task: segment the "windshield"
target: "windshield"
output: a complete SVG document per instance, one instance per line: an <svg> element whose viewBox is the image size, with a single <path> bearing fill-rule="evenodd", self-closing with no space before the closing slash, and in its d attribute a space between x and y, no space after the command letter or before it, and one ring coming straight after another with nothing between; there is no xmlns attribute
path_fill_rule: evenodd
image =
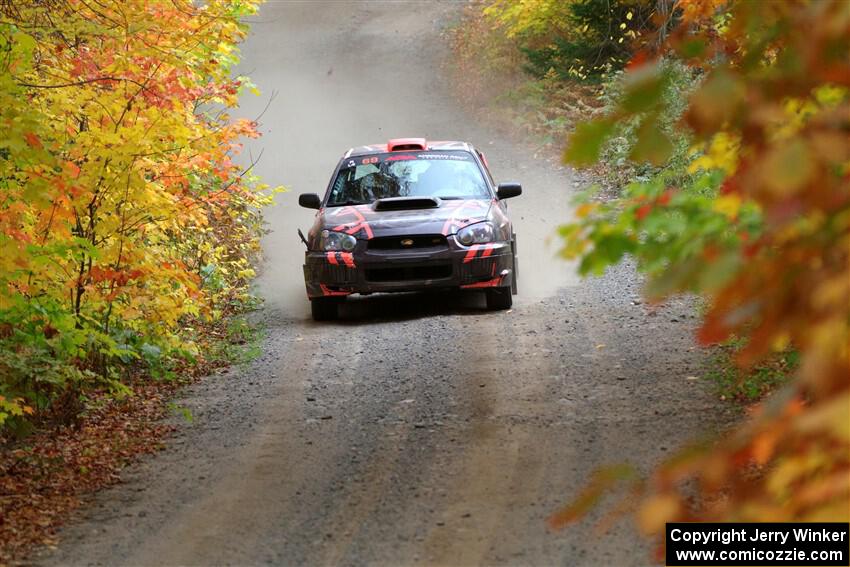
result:
<svg viewBox="0 0 850 567"><path fill-rule="evenodd" d="M491 196L479 168L471 154L465 151L436 151L432 152L397 152L348 158L332 184L327 206L333 206L370 203L377 199L396 197L439 197L445 199L486 199Z"/></svg>

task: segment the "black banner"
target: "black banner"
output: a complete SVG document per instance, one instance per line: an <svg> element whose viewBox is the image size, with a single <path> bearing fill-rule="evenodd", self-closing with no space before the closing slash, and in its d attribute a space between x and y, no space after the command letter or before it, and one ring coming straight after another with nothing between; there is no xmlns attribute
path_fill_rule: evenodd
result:
<svg viewBox="0 0 850 567"><path fill-rule="evenodd" d="M666 528L666 565L673 566L850 566L850 524L846 523L667 523Z"/></svg>

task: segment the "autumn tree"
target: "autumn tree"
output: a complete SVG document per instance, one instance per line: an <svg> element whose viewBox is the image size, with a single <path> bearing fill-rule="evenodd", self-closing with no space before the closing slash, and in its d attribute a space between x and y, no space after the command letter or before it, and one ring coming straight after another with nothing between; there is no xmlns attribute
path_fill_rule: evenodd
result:
<svg viewBox="0 0 850 567"><path fill-rule="evenodd" d="M578 126L565 153L568 161L580 165L593 164L623 121L636 122L631 159L656 164L656 174L650 181L636 181L624 188L622 198L607 203L589 199L579 206L579 221L562 229L565 256L580 259L583 273L600 273L629 254L648 275L646 292L657 301L679 292L694 292L705 298L707 309L698 340L709 346L735 335L745 343L737 358L744 368L786 348L799 349L802 362L793 384L771 396L730 435L716 442L692 447L660 466L650 478L633 486L640 527L662 541L665 521L847 521L850 513L850 123L850 3L843 0L750 2L746 1L680 0L675 7L682 20L659 50L647 42L630 63L619 100L611 113ZM686 100L681 120L670 130L662 121L671 111L669 61L684 63L699 80ZM623 476L610 471L601 473L578 502L553 518L555 526L574 520L600 492ZM684 137L692 147L688 160L679 166L669 162L675 139Z"/></svg>
<svg viewBox="0 0 850 567"><path fill-rule="evenodd" d="M553 76L561 80L596 81L622 68L630 58L635 41L654 26L658 12L655 0L494 0L484 11L491 21L503 29L506 36L515 40L526 58L526 69L536 77Z"/></svg>
<svg viewBox="0 0 850 567"><path fill-rule="evenodd" d="M49 405L55 398L74 398L83 387L105 387L121 391L121 367L136 361L157 365L172 356L194 357L193 322L212 321L228 308L245 299L260 230L259 209L268 202L266 187L232 161L241 137L256 137L256 123L231 119L227 110L236 106L240 92L254 88L247 79L230 75L239 55L235 45L245 37L244 17L256 11L256 0L229 0L153 2L130 0L100 2L33 0L0 4L0 126L0 276L0 422Z"/></svg>

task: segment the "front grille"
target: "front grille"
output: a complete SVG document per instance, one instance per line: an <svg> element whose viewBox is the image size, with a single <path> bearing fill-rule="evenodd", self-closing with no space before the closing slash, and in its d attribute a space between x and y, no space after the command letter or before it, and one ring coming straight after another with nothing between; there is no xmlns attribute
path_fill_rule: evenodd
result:
<svg viewBox="0 0 850 567"><path fill-rule="evenodd" d="M415 236L403 236L379 237L368 240L368 248L371 250L401 250L429 248L434 249L444 249L448 247L445 235L417 235Z"/></svg>
<svg viewBox="0 0 850 567"><path fill-rule="evenodd" d="M355 276L355 271L342 265L334 265L323 263L313 265L311 279L319 281L323 283L332 284L342 284L353 283Z"/></svg>
<svg viewBox="0 0 850 567"><path fill-rule="evenodd" d="M443 265L400 267L391 267L371 268L366 270L366 280L372 282L389 282L442 279L451 277L452 273L452 264L445 264Z"/></svg>
<svg viewBox="0 0 850 567"><path fill-rule="evenodd" d="M497 260L490 256L489 258L476 258L470 262L461 264L459 274L460 278L465 281L477 280L483 278L491 278L496 276Z"/></svg>

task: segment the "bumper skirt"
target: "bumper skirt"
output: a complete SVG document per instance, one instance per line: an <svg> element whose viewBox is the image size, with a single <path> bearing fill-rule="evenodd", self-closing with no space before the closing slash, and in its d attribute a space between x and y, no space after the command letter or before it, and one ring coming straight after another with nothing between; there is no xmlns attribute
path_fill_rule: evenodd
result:
<svg viewBox="0 0 850 567"><path fill-rule="evenodd" d="M385 251L356 250L352 253L340 252L307 252L303 268L307 293L310 298L345 296L356 293L398 292L446 288L475 289L510 286L512 282L513 270L511 243L502 242L462 247L453 243L452 247L432 252L399 250Z"/></svg>

